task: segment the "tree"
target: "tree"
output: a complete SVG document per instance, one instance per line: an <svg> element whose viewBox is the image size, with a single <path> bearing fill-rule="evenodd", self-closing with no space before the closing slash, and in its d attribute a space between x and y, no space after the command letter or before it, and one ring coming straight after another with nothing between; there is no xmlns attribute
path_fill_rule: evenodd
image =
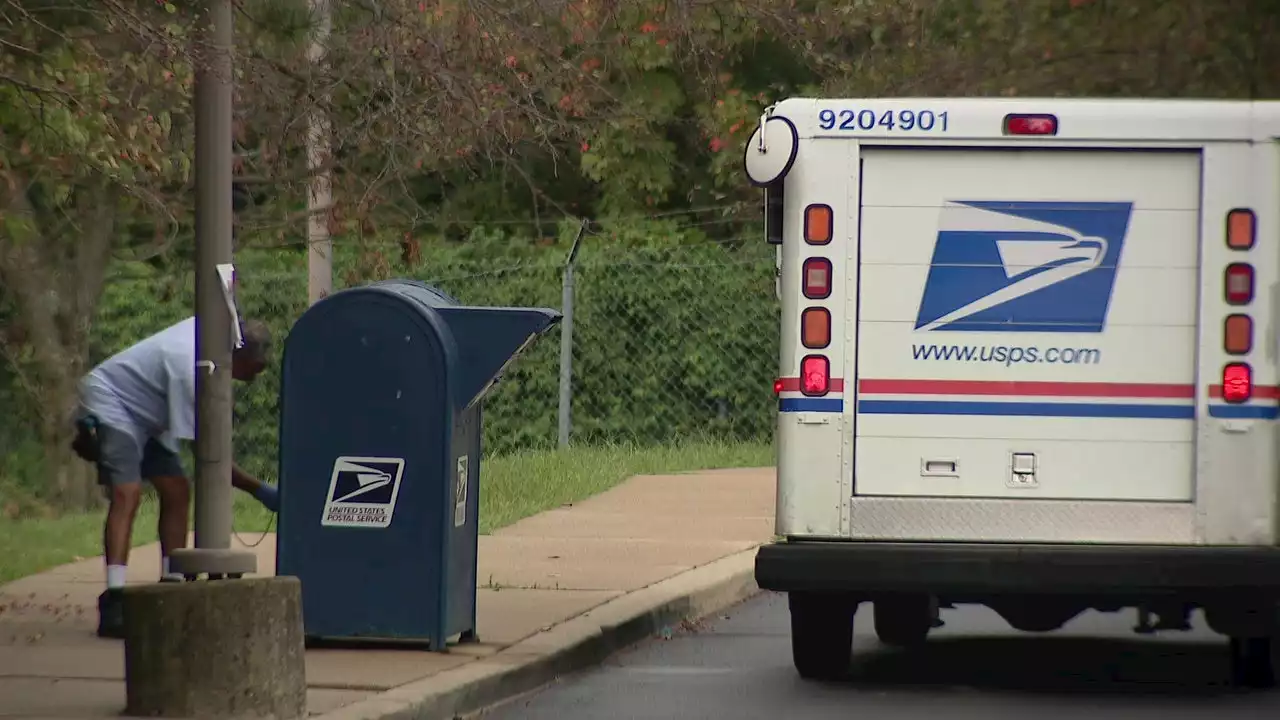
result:
<svg viewBox="0 0 1280 720"><path fill-rule="evenodd" d="M343 281L363 281L387 272L386 238L399 238L401 259L418 263L431 252L419 242L432 235L462 241L484 223L526 222L532 240L551 244L566 218L594 218L613 242L652 245L706 238L725 244L757 232L759 195L740 178L741 153L764 107L785 96L1030 95L1274 97L1280 94L1280 0L661 0L354 0L334 4L323 66L311 61L312 17L306 0L241 0L237 3L236 128L242 211L237 223L239 245L303 246L308 216L320 211L337 247L358 248L362 263ZM65 438L77 380L89 361L89 332L104 281L121 267L144 268L173 286L191 283L191 69L201 52L189 42L202 4L185 0L0 0L0 343L6 402L23 402L49 458L46 485L76 505L89 501L91 484L75 480ZM328 118L328 150L319 164L307 156L309 118ZM659 215L697 230L637 232L624 228L634 217ZM307 208L307 190L318 171L332 178L332 204Z"/></svg>
<svg viewBox="0 0 1280 720"><path fill-rule="evenodd" d="M110 258L120 235L135 234L123 249L136 255L160 251L178 220L171 203L172 190L184 182L191 165L175 130L175 119L182 116L190 80L183 67L144 57L119 15L104 11L93 2L9 2L4 7L9 21L0 38L7 51L0 58L0 286L11 311L0 346L39 422L38 435L49 452L49 486L70 505L83 506L91 501L91 485L70 458L68 437L77 381L85 366L89 327ZM150 232L139 234L132 218L152 217Z"/></svg>

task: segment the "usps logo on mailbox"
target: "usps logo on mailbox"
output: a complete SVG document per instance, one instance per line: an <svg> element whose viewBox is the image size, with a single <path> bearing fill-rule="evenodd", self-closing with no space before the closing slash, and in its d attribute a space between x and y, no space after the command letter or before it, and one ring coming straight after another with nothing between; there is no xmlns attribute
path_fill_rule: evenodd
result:
<svg viewBox="0 0 1280 720"><path fill-rule="evenodd" d="M386 528L391 523L403 472L404 460L399 458L342 456L335 460L321 524L325 526L345 527Z"/></svg>

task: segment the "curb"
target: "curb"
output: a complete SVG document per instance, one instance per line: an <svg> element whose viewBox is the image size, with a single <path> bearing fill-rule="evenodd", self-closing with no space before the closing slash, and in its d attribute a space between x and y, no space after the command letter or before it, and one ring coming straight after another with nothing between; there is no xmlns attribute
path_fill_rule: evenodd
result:
<svg viewBox="0 0 1280 720"><path fill-rule="evenodd" d="M381 693L314 718L318 720L448 720L473 713L540 688L559 677L600 663L610 655L681 621L697 619L737 603L759 592L754 579L755 546L623 595L485 657Z"/></svg>

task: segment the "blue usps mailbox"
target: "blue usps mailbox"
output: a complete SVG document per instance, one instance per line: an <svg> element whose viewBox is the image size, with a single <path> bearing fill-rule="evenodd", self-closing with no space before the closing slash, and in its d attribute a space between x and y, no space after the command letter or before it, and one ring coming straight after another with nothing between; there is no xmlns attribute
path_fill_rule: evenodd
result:
<svg viewBox="0 0 1280 720"><path fill-rule="evenodd" d="M312 639L388 639L424 642L440 652L454 635L464 641L475 638L476 566L482 399L507 365L561 317L555 310L464 306L438 290L415 281L388 281L338 292L314 304L295 323L284 344L280 417L280 503L276 574L296 576L301 580L305 634Z"/></svg>

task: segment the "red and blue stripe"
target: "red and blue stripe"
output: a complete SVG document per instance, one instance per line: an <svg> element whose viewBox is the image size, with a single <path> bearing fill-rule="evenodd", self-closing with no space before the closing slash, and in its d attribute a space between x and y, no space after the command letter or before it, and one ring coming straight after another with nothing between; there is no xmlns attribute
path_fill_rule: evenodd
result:
<svg viewBox="0 0 1280 720"><path fill-rule="evenodd" d="M857 413L869 415L956 415L979 416L1155 419L1189 420L1196 418L1196 386L1191 384L942 380L919 379L863 379L858 382ZM1207 387L1209 416L1217 418L1256 419L1274 420L1280 417L1280 388L1273 386L1257 386L1250 401L1239 404L1224 403L1220 384ZM824 397L808 397L800 393L798 378L782 379L779 406L780 412L844 412L844 381L832 378L830 392Z"/></svg>
<svg viewBox="0 0 1280 720"><path fill-rule="evenodd" d="M838 413L843 412L843 403L844 381L840 378L830 378L829 393L821 397L812 397L801 395L800 378L780 378L779 408L780 412L823 412Z"/></svg>

